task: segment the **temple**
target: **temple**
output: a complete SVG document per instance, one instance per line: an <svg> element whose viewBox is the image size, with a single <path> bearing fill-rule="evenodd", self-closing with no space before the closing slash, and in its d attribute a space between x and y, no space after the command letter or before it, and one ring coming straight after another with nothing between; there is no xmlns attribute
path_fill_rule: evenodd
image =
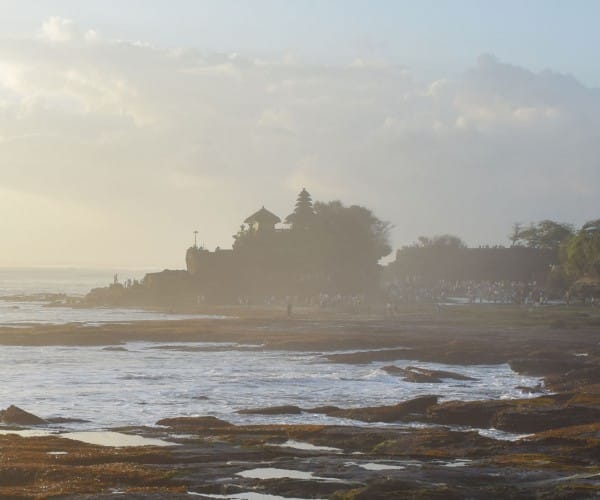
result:
<svg viewBox="0 0 600 500"><path fill-rule="evenodd" d="M301 231L309 227L314 217L312 198L305 188L299 193L293 212L287 216L281 228L277 226L283 223L281 218L263 206L245 219L234 239L233 248L228 250L218 249L210 251L195 244L186 251L186 269L196 284L197 294L206 300L219 302L237 300L241 297L251 298L263 300L268 297L305 294L310 295L316 294L324 288L328 279L325 272L319 272L314 257L314 252L307 251L308 238L304 237Z"/></svg>

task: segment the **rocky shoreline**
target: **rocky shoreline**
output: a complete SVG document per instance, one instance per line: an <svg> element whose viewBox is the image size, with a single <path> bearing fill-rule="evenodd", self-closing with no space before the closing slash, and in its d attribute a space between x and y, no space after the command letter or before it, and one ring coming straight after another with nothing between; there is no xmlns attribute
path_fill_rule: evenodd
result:
<svg viewBox="0 0 600 500"><path fill-rule="evenodd" d="M135 338L187 341L259 342L264 349L321 351L332 364L411 360L411 367L386 366L387 372L417 384L459 375L452 372L425 370L418 362L435 361L458 365L508 363L515 372L541 377L543 386L522 389L542 393L533 397L484 401L441 401L435 393L385 406L355 408L286 406L244 409L243 413L269 415L273 424L237 425L210 416L165 418L151 427L118 428L113 431L167 441L177 446L110 447L89 444L55 435L31 437L0 433L0 498L108 498L117 493L133 498L255 498L248 493L287 498L380 499L411 498L594 498L600 495L600 329L595 315L571 319L572 311L565 310L561 326L552 326L554 317L511 318L491 310L486 322L467 313L445 317L418 315L383 320L342 318L285 320L263 318L169 324L110 325L93 328L37 327L24 331L0 330L0 344L57 343L79 342L111 346ZM356 425L280 425L278 414L327 414L355 421ZM3 428L47 429L45 416L29 416L12 407L0 413Z"/></svg>

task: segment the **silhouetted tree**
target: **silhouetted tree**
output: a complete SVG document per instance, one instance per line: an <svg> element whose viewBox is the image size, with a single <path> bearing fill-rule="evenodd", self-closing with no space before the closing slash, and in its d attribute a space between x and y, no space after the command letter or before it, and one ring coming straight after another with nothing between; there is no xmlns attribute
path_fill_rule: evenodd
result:
<svg viewBox="0 0 600 500"><path fill-rule="evenodd" d="M511 242L511 246L515 247L521 238L522 224L517 222L513 224L512 232L509 236L509 238Z"/></svg>
<svg viewBox="0 0 600 500"><path fill-rule="evenodd" d="M572 225L564 223L559 223L549 220L544 220L536 224L531 224L528 228L522 229L511 237L513 244L520 243L527 247L552 250L558 250L561 244L574 235L574 229Z"/></svg>
<svg viewBox="0 0 600 500"><path fill-rule="evenodd" d="M339 200L327 203L316 202L314 206L315 214L311 237L319 248L324 260L324 271L329 273L336 287L341 291L347 293L354 293L364 291L374 287L378 279L378 260L392 252L391 246L389 242L390 223L380 220L367 208L355 205L346 207Z"/></svg>

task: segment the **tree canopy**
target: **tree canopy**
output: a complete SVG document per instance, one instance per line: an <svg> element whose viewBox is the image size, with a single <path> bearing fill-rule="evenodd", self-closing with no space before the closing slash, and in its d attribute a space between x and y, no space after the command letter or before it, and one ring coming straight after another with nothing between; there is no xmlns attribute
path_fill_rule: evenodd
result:
<svg viewBox="0 0 600 500"><path fill-rule="evenodd" d="M513 231L509 238L514 246L526 246L532 248L554 250L558 250L561 244L574 235L574 227L570 224L564 223L560 223L550 220L543 220L536 224L532 223L528 227L524 228L517 222L513 227Z"/></svg>
<svg viewBox="0 0 600 500"><path fill-rule="evenodd" d="M580 231L568 241L562 256L564 270L569 277L574 280L585 277L596 279L600 279L600 219L596 219L583 225Z"/></svg>

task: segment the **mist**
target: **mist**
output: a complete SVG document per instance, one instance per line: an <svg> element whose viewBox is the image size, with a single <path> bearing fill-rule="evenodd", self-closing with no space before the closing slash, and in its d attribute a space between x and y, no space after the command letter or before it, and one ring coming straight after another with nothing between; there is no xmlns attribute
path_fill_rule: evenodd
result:
<svg viewBox="0 0 600 500"><path fill-rule="evenodd" d="M595 217L599 207L600 92L578 82L575 77L550 70L534 72L484 53L456 76L431 80L404 66L369 59L343 60L326 64L307 63L288 52L272 58L245 53L218 53L192 47L163 48L136 41L116 40L56 15L44 21L34 35L0 38L0 209L4 215L0 220L4 242L0 265L68 265L106 267L183 267L183 250L191 243L194 229L205 247L230 248L239 222L265 204L276 213L289 213L298 190L306 186L317 201L340 200L369 207L378 216L395 224L390 237L394 247L412 243L422 234L456 233L471 245L506 243L511 224L548 218L580 224Z"/></svg>

